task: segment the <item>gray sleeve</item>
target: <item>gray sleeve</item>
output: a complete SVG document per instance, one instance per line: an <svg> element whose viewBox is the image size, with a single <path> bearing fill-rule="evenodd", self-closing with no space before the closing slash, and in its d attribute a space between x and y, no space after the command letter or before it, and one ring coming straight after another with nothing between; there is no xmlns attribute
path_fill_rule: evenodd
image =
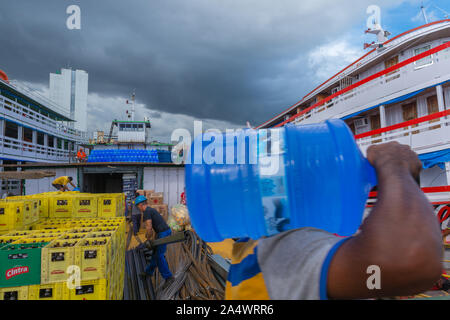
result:
<svg viewBox="0 0 450 320"><path fill-rule="evenodd" d="M315 300L320 299L320 286L322 267L330 251L337 243L343 239L321 230L313 228L303 228L295 230L288 231L269 238L265 238L259 241L257 250L257 257L270 298L277 300Z"/></svg>

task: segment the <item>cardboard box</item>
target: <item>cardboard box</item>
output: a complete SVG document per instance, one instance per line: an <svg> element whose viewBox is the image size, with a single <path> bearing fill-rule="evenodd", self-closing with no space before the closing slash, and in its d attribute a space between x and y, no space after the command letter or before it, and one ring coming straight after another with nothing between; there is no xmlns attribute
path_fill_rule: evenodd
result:
<svg viewBox="0 0 450 320"><path fill-rule="evenodd" d="M145 196L146 197L148 198L151 197L151 196L154 192L154 190L144 190Z"/></svg>
<svg viewBox="0 0 450 320"><path fill-rule="evenodd" d="M148 199L148 204L152 206L155 205L159 205L163 204L163 197L158 197L152 196L146 199Z"/></svg>
<svg viewBox="0 0 450 320"><path fill-rule="evenodd" d="M164 219L166 222L168 219L168 205L166 204L160 204L156 205L151 205L151 207L158 211L158 212Z"/></svg>

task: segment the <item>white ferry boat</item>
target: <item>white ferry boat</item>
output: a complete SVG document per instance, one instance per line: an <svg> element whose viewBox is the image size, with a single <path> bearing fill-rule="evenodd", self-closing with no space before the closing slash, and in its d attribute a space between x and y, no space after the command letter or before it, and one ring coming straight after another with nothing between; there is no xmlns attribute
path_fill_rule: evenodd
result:
<svg viewBox="0 0 450 320"><path fill-rule="evenodd" d="M320 122L332 118L339 118L344 120L352 130L363 154L370 145L391 141L409 145L418 154L425 167L420 178L420 184L434 204L447 206L442 214L450 216L450 207L445 205L450 202L450 43L450 20L446 19L421 26L403 33L391 39L387 39L388 33L379 26L365 32L377 34L379 41L366 46L373 49L320 85L291 107L257 127L258 129L282 126L289 123L301 125Z"/></svg>
<svg viewBox="0 0 450 320"><path fill-rule="evenodd" d="M88 133L71 128L70 123L74 121L59 105L20 83L16 81L11 81L5 73L0 70L0 164L53 163L68 163L74 161L78 145L88 142ZM2 180L2 193L6 190L16 194L21 181L13 180L8 181Z"/></svg>

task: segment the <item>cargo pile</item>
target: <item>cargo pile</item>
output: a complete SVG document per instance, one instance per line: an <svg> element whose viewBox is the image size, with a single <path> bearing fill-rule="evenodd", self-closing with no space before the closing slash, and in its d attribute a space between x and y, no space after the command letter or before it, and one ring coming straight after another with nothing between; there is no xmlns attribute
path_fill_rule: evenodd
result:
<svg viewBox="0 0 450 320"><path fill-rule="evenodd" d="M166 221L167 221L168 217L168 205L164 203L164 199L163 194L162 192L156 192L153 190L137 190L137 193L146 197L147 198L147 202L149 206L157 210Z"/></svg>
<svg viewBox="0 0 450 320"><path fill-rule="evenodd" d="M103 218L123 216L125 208L125 197L123 193L97 194L74 192L61 192L57 191L26 196L15 196L0 200L0 235L16 230L26 230L39 221L51 218Z"/></svg>
<svg viewBox="0 0 450 320"><path fill-rule="evenodd" d="M173 283L167 287L163 288L164 281L158 271L153 276L144 278L138 276L139 273L144 271L145 267L150 262L151 254L148 249L134 249L126 252L126 266L124 300L224 300L225 284L229 267L227 262L224 268L216 262L216 258L211 249L207 244L198 237L194 231L185 231L186 238L184 242L171 244L167 245L166 259L175 279Z"/></svg>
<svg viewBox="0 0 450 320"><path fill-rule="evenodd" d="M125 207L125 197L123 193L111 194L95 194L75 192L50 192L33 195L9 197L0 201L0 300L79 300L109 300L122 299L123 291L125 250L125 235L126 223L124 215Z"/></svg>
<svg viewBox="0 0 450 320"><path fill-rule="evenodd" d="M0 300L47 300L111 300L122 299L123 293L125 249L125 217L115 218L79 219L52 219L36 224L32 230L20 231L15 231L0 237ZM77 278L80 282L76 283Z"/></svg>

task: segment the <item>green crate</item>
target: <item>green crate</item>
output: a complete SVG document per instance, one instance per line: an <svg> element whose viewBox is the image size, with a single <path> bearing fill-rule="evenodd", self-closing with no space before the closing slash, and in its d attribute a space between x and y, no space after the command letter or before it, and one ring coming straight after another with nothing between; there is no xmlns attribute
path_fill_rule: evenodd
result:
<svg viewBox="0 0 450 320"><path fill-rule="evenodd" d="M0 248L0 287L16 287L39 284L41 280L41 254L42 248L48 244L48 242L41 243L15 244L9 244Z"/></svg>

